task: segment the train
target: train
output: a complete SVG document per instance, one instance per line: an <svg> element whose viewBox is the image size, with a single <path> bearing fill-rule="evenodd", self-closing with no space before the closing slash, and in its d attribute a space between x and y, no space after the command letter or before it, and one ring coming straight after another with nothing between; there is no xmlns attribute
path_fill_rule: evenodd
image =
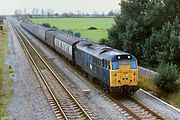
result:
<svg viewBox="0 0 180 120"><path fill-rule="evenodd" d="M29 22L21 22L20 25L26 30L52 48L65 58L83 71L88 76L95 82L100 84L104 89L109 91L112 93L129 94L133 94L139 89L138 82L138 67L137 60L134 56L129 53L118 50L104 45L100 45L96 43L91 42L81 38L75 37L66 33L59 31L56 30L52 28L48 28L43 26L34 24Z"/></svg>

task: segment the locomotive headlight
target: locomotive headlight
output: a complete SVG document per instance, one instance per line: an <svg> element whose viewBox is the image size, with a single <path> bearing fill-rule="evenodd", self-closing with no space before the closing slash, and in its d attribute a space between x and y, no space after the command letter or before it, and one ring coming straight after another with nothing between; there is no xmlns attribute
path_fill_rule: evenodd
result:
<svg viewBox="0 0 180 120"><path fill-rule="evenodd" d="M120 56L118 56L118 59L120 59Z"/></svg>
<svg viewBox="0 0 180 120"><path fill-rule="evenodd" d="M130 56L128 56L128 59L130 59Z"/></svg>
<svg viewBox="0 0 180 120"><path fill-rule="evenodd" d="M126 74L126 77L128 77L128 74Z"/></svg>

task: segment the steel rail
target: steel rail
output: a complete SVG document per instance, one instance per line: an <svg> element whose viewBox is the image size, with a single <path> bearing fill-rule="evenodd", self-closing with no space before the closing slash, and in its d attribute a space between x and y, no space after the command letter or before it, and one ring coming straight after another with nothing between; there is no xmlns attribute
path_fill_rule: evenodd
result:
<svg viewBox="0 0 180 120"><path fill-rule="evenodd" d="M110 95L109 94L105 94L112 100L114 101L112 102L114 102L126 111L134 118L138 120L140 120L143 119L138 116L132 111L127 107L118 101ZM163 118L148 108L133 98L130 98L134 100L133 101L137 104L143 108L141 109L143 109L148 112L152 115L156 117L156 118L160 120L164 120L164 118ZM63 84L59 78L57 77L56 73L52 71L50 66L46 63L41 56L39 55L41 57L42 61L44 61L45 63L48 67L52 73L57 78L61 85L61 82ZM102 91L98 86L93 83L92 83L96 88ZM73 66L71 65L65 61L66 64L70 65L71 68ZM63 86L67 89L64 85ZM23 36L26 38L24 35Z"/></svg>
<svg viewBox="0 0 180 120"><path fill-rule="evenodd" d="M138 120L142 120L142 118L137 115L122 103L119 101L118 101L114 98L108 93L106 93L107 97L111 99L111 100L122 108L130 114L134 119ZM138 101L133 98L135 103L136 103L141 106L141 107L152 115L156 117L156 118L160 120L164 120L164 118L154 112L142 104ZM68 66L74 70L79 74L82 74L80 72L75 69L74 68L73 66L66 61L64 61ZM102 91L102 90L99 86L94 83L90 81L90 83L94 86L99 90ZM84 76L80 76L80 77L85 78ZM131 98L132 100L132 97Z"/></svg>
<svg viewBox="0 0 180 120"><path fill-rule="evenodd" d="M132 97L130 97L131 100L140 106L146 111L150 113L152 115L156 117L156 118L160 120L164 120L164 118L159 115L145 106L134 98Z"/></svg>
<svg viewBox="0 0 180 120"><path fill-rule="evenodd" d="M36 69L44 83L52 97L57 105L59 109L63 115L63 117L67 120L68 120L68 119L60 105L57 99L49 86L41 72L37 65L32 57L25 44L17 31L16 27L14 30L15 30L16 34L18 37L25 50L29 57Z"/></svg>
<svg viewBox="0 0 180 120"><path fill-rule="evenodd" d="M28 40L26 37L18 27L16 25L16 28L20 33L22 36L30 46L35 52L42 61L54 76L62 86L69 95L74 101L85 115L89 120L92 120L90 116L89 115L79 103L76 99L70 92L67 87L63 84L61 80L63 80L56 75L57 73L52 70L52 69L47 63L41 56L37 51Z"/></svg>

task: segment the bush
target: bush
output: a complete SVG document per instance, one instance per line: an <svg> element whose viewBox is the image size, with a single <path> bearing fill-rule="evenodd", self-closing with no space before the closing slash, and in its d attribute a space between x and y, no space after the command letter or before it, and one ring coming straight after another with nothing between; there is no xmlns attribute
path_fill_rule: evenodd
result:
<svg viewBox="0 0 180 120"><path fill-rule="evenodd" d="M51 27L49 23L43 23L42 26L50 28Z"/></svg>
<svg viewBox="0 0 180 120"><path fill-rule="evenodd" d="M64 33L67 31L63 29L59 30Z"/></svg>
<svg viewBox="0 0 180 120"><path fill-rule="evenodd" d="M155 83L158 88L159 89L164 92L170 92L175 90L179 87L179 83L177 81L179 77L179 73L180 73L178 68L177 65L173 65L172 63L170 64L160 64L158 68L157 67L158 76L155 77L154 80Z"/></svg>
<svg viewBox="0 0 180 120"><path fill-rule="evenodd" d="M67 32L69 35L73 35L73 31L72 30L68 30Z"/></svg>
<svg viewBox="0 0 180 120"><path fill-rule="evenodd" d="M53 29L58 30L58 28L54 26L52 26Z"/></svg>
<svg viewBox="0 0 180 120"><path fill-rule="evenodd" d="M97 28L95 27L89 27L88 30L97 30Z"/></svg>
<svg viewBox="0 0 180 120"><path fill-rule="evenodd" d="M75 32L75 37L76 37L80 38L81 36L81 35L78 31L76 34Z"/></svg>
<svg viewBox="0 0 180 120"><path fill-rule="evenodd" d="M3 20L0 19L0 24L3 24Z"/></svg>
<svg viewBox="0 0 180 120"><path fill-rule="evenodd" d="M3 24L3 17L0 16L0 24Z"/></svg>
<svg viewBox="0 0 180 120"><path fill-rule="evenodd" d="M104 38L103 38L99 40L99 44L102 45L108 45L108 40Z"/></svg>

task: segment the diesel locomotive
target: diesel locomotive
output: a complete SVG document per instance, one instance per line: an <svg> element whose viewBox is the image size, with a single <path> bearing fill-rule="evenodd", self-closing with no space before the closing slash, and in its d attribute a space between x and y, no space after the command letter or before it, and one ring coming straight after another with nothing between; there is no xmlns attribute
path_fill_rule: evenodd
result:
<svg viewBox="0 0 180 120"><path fill-rule="evenodd" d="M94 81L99 83L104 86L103 87L107 89L113 93L116 92L126 94L131 94L135 92L139 89L138 82L138 68L137 61L135 57L129 53L128 53L121 51L102 45L101 45L94 43L63 33L51 28L48 28L30 23L21 22L21 26L35 36L62 55L77 66L81 68L87 75L92 77Z"/></svg>

